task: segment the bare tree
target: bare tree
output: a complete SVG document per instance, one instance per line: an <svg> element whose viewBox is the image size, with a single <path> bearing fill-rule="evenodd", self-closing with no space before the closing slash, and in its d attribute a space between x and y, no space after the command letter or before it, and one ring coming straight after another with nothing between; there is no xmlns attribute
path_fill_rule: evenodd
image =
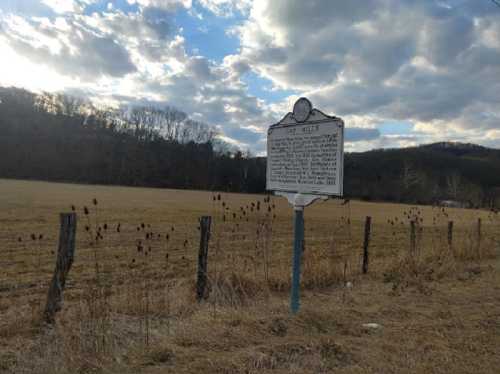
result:
<svg viewBox="0 0 500 374"><path fill-rule="evenodd" d="M213 140L218 134L217 130L213 127L201 122L188 119L184 122L182 127L181 136L178 140L182 143L185 143L191 141L198 143L205 143L212 142Z"/></svg>
<svg viewBox="0 0 500 374"><path fill-rule="evenodd" d="M141 139L153 139L156 137L160 137L166 140L181 143L187 143L191 141L198 143L203 143L212 142L218 133L215 128L202 122L189 119L186 113L169 106L160 109L155 107L150 106L146 107L122 108L119 114L121 126L126 132L131 127L135 136Z"/></svg>
<svg viewBox="0 0 500 374"><path fill-rule="evenodd" d="M187 114L170 106L165 106L163 112L162 135L168 140L175 141L179 141L181 130L182 125L187 118Z"/></svg>
<svg viewBox="0 0 500 374"><path fill-rule="evenodd" d="M456 200L459 198L459 194L461 190L461 188L462 182L460 173L457 171L453 171L446 176L446 181L447 191L450 197Z"/></svg>
<svg viewBox="0 0 500 374"><path fill-rule="evenodd" d="M77 114L81 114L82 109L85 103L83 99L73 96L64 94L57 94L56 97L57 104L59 108L59 112L64 115L71 116Z"/></svg>
<svg viewBox="0 0 500 374"><path fill-rule="evenodd" d="M401 180L404 190L408 190L415 186L419 184L421 180L421 176L418 172L409 162L405 161L403 167L401 176Z"/></svg>

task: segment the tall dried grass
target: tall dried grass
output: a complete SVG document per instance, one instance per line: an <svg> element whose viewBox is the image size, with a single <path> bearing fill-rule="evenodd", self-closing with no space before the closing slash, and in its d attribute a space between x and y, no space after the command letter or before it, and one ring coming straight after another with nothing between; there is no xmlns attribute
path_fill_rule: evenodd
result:
<svg viewBox="0 0 500 374"><path fill-rule="evenodd" d="M33 337L32 344L8 366L10 371L49 373L119 371L134 365L174 364L176 354L172 348L174 343L186 348L218 344L209 334L219 336L222 320L237 330L247 323L264 334L248 312L266 310L269 317L263 324L272 323L265 332L274 338L287 335L289 321L273 318L276 308L283 310L290 287L290 242L280 241L279 220L274 198L267 196L243 205L236 204L219 193L212 196L213 221L210 250L207 298L199 305L194 298L194 272L197 247L171 224L157 231L152 224L142 222L136 226L106 222L95 198L92 202L93 209L83 208L84 229L90 251L93 274L72 290L55 327L38 329L25 326L26 310L0 326L0 335L8 340L20 335L20 330ZM457 273L462 266L479 263L495 256L498 249L498 236L479 235L477 222L456 225L453 246L449 246L446 229L449 218L446 209L435 209L432 225L424 225L423 213L419 207L410 207L400 216L389 219L386 225L388 239L377 244L377 251L391 243L399 249L396 254L387 250L375 254L375 265L370 268L371 279L389 281L395 294L412 287L424 294L432 293L430 283ZM356 233L350 203L345 203L342 216L333 219L333 227L316 242L307 238L303 254L302 288L307 291L322 292L342 289L345 297L346 286L363 282L360 264L361 249L355 242ZM320 370L331 370L353 359L334 341L323 341L312 345L288 343L273 345L271 350L262 349L250 350L244 360L246 373L264 370L303 368L310 362L321 362ZM316 326L305 317L312 312L307 310L294 322L330 332L330 327ZM496 212L483 225L496 226L500 221ZM41 258L35 254L31 265L41 271ZM243 344L235 339L230 331L226 336L233 344ZM415 226L415 238L411 237L411 225ZM239 367L234 367L227 372L238 372ZM43 239L38 235L32 243Z"/></svg>

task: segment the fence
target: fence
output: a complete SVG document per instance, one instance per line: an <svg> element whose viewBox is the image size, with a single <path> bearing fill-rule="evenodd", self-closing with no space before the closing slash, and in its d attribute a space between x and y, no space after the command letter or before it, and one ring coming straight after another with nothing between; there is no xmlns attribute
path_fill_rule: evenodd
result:
<svg viewBox="0 0 500 374"><path fill-rule="evenodd" d="M211 215L193 223L188 231L175 223L156 228L148 222L103 222L94 209L86 208L77 216L79 221L73 266L70 270L75 238L74 212L62 220L59 249L56 253L45 235L37 233L21 233L0 256L5 271L1 277L0 290L4 300L28 300L33 316L45 315L45 321L53 324L55 313L61 306L61 294L66 284L64 308L71 306L87 325L81 330L92 335L92 349L103 353L111 342L112 314L120 314L138 317L135 326L145 343L149 345L151 328L159 324L170 325L182 311L175 301L186 297L206 303L215 316L219 305L241 307L250 302L266 302L259 295L287 293L290 286L292 231L289 218L276 205L276 199L267 197L240 206L226 200L220 195L214 195ZM323 289L333 286L342 286L363 274L379 278L409 257L413 262L421 261L420 266L431 265L432 258L480 261L491 255L491 249L499 246L499 216L492 213L487 218L462 220L450 217L447 209L435 208L424 219L422 209L409 207L400 215L381 220L379 216L351 216L351 208L339 204L332 208L332 218L314 217L306 221L302 287L306 289Z"/></svg>

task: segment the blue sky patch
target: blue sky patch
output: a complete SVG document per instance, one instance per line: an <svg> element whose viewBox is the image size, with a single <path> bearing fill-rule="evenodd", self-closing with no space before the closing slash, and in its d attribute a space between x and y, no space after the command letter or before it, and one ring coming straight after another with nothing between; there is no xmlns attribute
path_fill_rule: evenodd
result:
<svg viewBox="0 0 500 374"><path fill-rule="evenodd" d="M43 16L50 17L55 14L51 8L37 0L0 0L0 11L4 11L6 13L21 14L25 16Z"/></svg>
<svg viewBox="0 0 500 374"><path fill-rule="evenodd" d="M251 71L244 74L240 79L247 84L249 94L256 97L272 102L277 102L282 100L298 92L289 90L273 90L272 88L273 86L271 81L258 75Z"/></svg>
<svg viewBox="0 0 500 374"><path fill-rule="evenodd" d="M412 133L414 125L409 122L388 122L382 123L376 126L382 135L404 135Z"/></svg>
<svg viewBox="0 0 500 374"><path fill-rule="evenodd" d="M238 53L239 41L237 37L228 35L227 30L241 22L241 18L236 17L230 18L220 18L213 15L213 14L202 9L198 9L194 12L183 9L175 14L175 20L176 26L183 29L182 34L185 38L187 49L193 55L201 55L220 64L226 55ZM200 14L204 19L199 19L195 14Z"/></svg>
<svg viewBox="0 0 500 374"><path fill-rule="evenodd" d="M129 1L123 0L115 0L111 2L106 0L101 0L97 2L87 5L84 12L85 14L89 15L95 12L100 12L107 11L108 3L111 3L113 7L112 9L118 9L125 13L132 12L138 12L138 4L131 4L127 2Z"/></svg>

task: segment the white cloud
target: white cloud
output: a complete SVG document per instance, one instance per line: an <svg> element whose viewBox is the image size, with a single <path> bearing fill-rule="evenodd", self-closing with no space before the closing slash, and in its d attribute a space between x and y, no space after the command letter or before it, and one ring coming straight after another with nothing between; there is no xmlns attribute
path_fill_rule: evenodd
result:
<svg viewBox="0 0 500 374"><path fill-rule="evenodd" d="M72 0L42 0L42 3L52 8L55 12L60 13L70 12L74 11L78 9L77 4Z"/></svg>
<svg viewBox="0 0 500 374"><path fill-rule="evenodd" d="M90 15L82 10L95 0L42 0L55 12L56 16L0 13L0 69L0 84L20 85L36 89L77 91L112 102L166 102L190 113L196 113L196 118L222 127L227 138L257 152L264 151L265 128L291 110L294 102L300 96L308 96L315 106L327 113L342 116L354 136L345 148L351 150L406 145L437 140L462 140L500 146L500 79L500 11L488 2L447 1L446 6L438 2L416 2L408 0L368 0L361 3L333 0L288 1L284 0L195 0L127 0L139 6L137 12L123 12L116 3ZM187 9L189 14L202 20L201 7L220 17L248 17L226 32L240 39L240 48L225 56L220 64L193 51L176 21L176 11ZM255 74L272 82L272 90L285 89L295 93L282 100L270 100L274 92L259 98L251 96L245 81ZM389 135L375 131L379 123L388 122L411 123L409 133ZM210 23L207 36L214 27Z"/></svg>
<svg viewBox="0 0 500 374"><path fill-rule="evenodd" d="M229 17L234 16L235 12L238 12L246 15L251 7L253 1L249 0L198 0L199 4L219 17Z"/></svg>
<svg viewBox="0 0 500 374"><path fill-rule="evenodd" d="M66 78L61 76L56 72L46 66L38 64L33 64L29 59L22 56L17 53L5 42L3 37L0 35L0 54L2 57L0 60L0 85L5 86L17 86L22 87L39 92L44 90L51 91L60 91L71 85L77 85L79 82L70 78Z"/></svg>
<svg viewBox="0 0 500 374"><path fill-rule="evenodd" d="M116 8L87 15L80 13L68 12L52 18L35 18L0 14L0 26L6 31L0 39L0 50L9 52L8 56L15 56L15 64L0 64L7 73L0 73L0 84L20 85L30 89L54 91L61 90L74 94L82 94L110 103L151 103L161 105L167 103L190 113L197 113L197 119L223 127L225 139L246 148L258 143L258 147L262 148L263 131L256 133L255 128L262 129L274 120L269 113L266 103L248 94L246 86L240 79L245 68L243 62L228 58L220 65L200 55L189 55L186 50L186 40L181 36L172 19L171 8L177 6L191 6L186 2L163 2L163 9L154 8L154 1L140 1L139 11L126 13ZM25 73L27 71L41 73L49 79L37 78ZM29 76L36 84L22 77Z"/></svg>
<svg viewBox="0 0 500 374"><path fill-rule="evenodd" d="M61 14L65 13L76 12L80 13L84 10L85 6L96 2L98 0L41 0L41 3L49 7L56 13Z"/></svg>
<svg viewBox="0 0 500 374"><path fill-rule="evenodd" d="M0 25L5 31L4 41L20 55L27 57L34 63L44 65L63 75L94 81L103 76L123 76L136 70L135 66L130 59L129 53L125 47L116 42L113 36L105 33L100 30L93 28L91 24L85 22L85 16L74 16L70 18L66 18L64 22L52 21L45 19L24 19L18 16L11 16L0 20Z"/></svg>
<svg viewBox="0 0 500 374"><path fill-rule="evenodd" d="M178 7L182 7L187 9L191 8L192 4L192 0L128 0L128 4L137 4L143 7L153 7L167 10L171 11L176 9Z"/></svg>
<svg viewBox="0 0 500 374"><path fill-rule="evenodd" d="M248 20L235 30L241 41L241 52L229 60L227 64L244 63L244 67L272 81L275 87L294 90L312 99L314 105L323 110L343 116L349 126L351 118L357 118L356 123L365 127L385 121L419 123L418 128L426 133L415 133L413 138L404 140L384 137L369 143L373 145L404 144L450 137L467 137L485 141L484 129L500 129L500 118L497 107L500 99L500 13L497 8L486 2L450 2L446 7L437 2L422 2L387 0L370 0L362 3L327 0L295 2L291 3L285 0L258 0L253 3ZM295 96L274 107L283 112L291 106Z"/></svg>

